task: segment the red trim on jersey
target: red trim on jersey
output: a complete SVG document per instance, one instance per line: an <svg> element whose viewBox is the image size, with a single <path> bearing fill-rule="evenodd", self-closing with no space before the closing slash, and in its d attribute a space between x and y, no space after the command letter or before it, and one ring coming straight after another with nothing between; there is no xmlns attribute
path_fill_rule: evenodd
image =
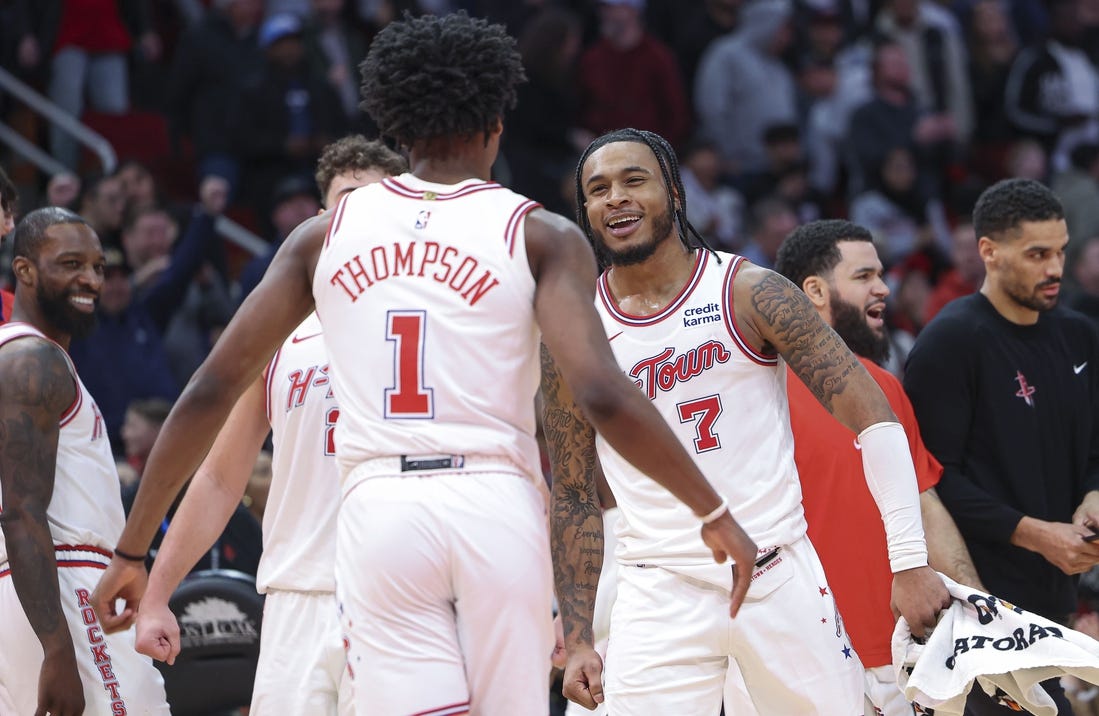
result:
<svg viewBox="0 0 1099 716"><path fill-rule="evenodd" d="M403 197L412 199L423 200L428 192L434 193L433 201L442 201L460 198L479 191L501 189L501 185L495 182L481 182L468 185L447 193L436 193L431 190L420 190L405 186L391 176L382 180L381 184L389 191Z"/></svg>
<svg viewBox="0 0 1099 716"><path fill-rule="evenodd" d="M105 570L108 566L98 562L73 560L58 560L55 565L59 568L87 567ZM9 576L11 572L10 568L0 571L0 579Z"/></svg>
<svg viewBox="0 0 1099 716"><path fill-rule="evenodd" d="M109 559L114 556L112 551L100 547L89 545L73 545L61 544L54 547L55 551L78 551L96 553Z"/></svg>
<svg viewBox="0 0 1099 716"><path fill-rule="evenodd" d="M265 392L265 410L269 424L272 424L272 395L273 387L272 383L277 363L281 355L282 347L281 345L268 364L264 372Z"/></svg>
<svg viewBox="0 0 1099 716"><path fill-rule="evenodd" d="M436 708L411 714L411 716L463 716L469 713L469 708L470 702L466 701Z"/></svg>
<svg viewBox="0 0 1099 716"><path fill-rule="evenodd" d="M621 311L614 300L607 282L607 273L602 274L597 281L597 290L605 308L617 322L630 326L638 327L654 325L667 318L681 307L686 301L699 283L709 260L709 251L698 249L694 271L691 277L678 294L667 306L658 313L647 316L636 316Z"/></svg>
<svg viewBox="0 0 1099 716"><path fill-rule="evenodd" d="M79 384L75 384L76 396L73 403L62 415L59 422L60 427L64 427L74 419L82 406L83 392L80 388Z"/></svg>
<svg viewBox="0 0 1099 716"><path fill-rule="evenodd" d="M333 216L325 236L324 248L328 247L331 239L338 230L343 216L345 205L351 193L350 192L343 195L333 212Z"/></svg>
<svg viewBox="0 0 1099 716"><path fill-rule="evenodd" d="M537 208L541 208L541 204L532 200L528 200L517 207L509 219L505 231L505 240L508 250L509 256L514 257L514 246L518 231L527 214Z"/></svg>
<svg viewBox="0 0 1099 716"><path fill-rule="evenodd" d="M766 356L756 351L747 341L740 332L736 324L733 300L733 283L735 275L746 260L741 256L736 255L730 264L724 280L722 294L722 310L726 327L730 335L743 353L751 360L761 365L768 366L775 366L778 362L778 356Z"/></svg>

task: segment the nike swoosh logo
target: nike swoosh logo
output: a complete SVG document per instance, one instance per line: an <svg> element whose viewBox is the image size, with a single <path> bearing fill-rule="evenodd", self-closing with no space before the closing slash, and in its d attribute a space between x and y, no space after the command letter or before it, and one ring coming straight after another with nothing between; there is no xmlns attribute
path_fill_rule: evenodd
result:
<svg viewBox="0 0 1099 716"><path fill-rule="evenodd" d="M1086 361L1079 365L1073 365L1073 370L1075 374L1080 374L1085 367L1087 366L1088 362Z"/></svg>
<svg viewBox="0 0 1099 716"><path fill-rule="evenodd" d="M619 331L619 332L608 338L608 342L615 340L615 339L621 335L622 335L623 331Z"/></svg>
<svg viewBox="0 0 1099 716"><path fill-rule="evenodd" d="M295 344L323 335L322 333L317 333L302 337L296 336L292 337L291 342Z"/></svg>

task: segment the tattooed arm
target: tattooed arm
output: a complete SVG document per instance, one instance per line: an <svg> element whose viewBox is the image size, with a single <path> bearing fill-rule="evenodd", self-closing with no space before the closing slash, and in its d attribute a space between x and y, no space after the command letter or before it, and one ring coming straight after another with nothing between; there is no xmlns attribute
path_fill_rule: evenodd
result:
<svg viewBox="0 0 1099 716"><path fill-rule="evenodd" d="M857 433L876 423L897 421L896 417L881 389L835 331L822 320L804 292L776 272L747 265L736 276L733 289L737 323L756 349L764 353L779 354L825 408L848 428Z"/></svg>
<svg viewBox="0 0 1099 716"><path fill-rule="evenodd" d="M603 524L595 477L598 466L595 447L595 431L575 404L571 394L548 350L543 346L541 350L542 370L541 388L542 423L552 467L551 534L555 585L564 634L564 645L568 655L563 684L565 697L593 709L602 699L601 679L602 663L593 646L592 622L596 592L603 561Z"/></svg>
<svg viewBox="0 0 1099 716"><path fill-rule="evenodd" d="M804 293L779 274L750 265L737 274L733 287L736 321L761 353L778 353L830 413L859 436L867 485L880 511L886 531L893 579L893 607L907 622L918 638L934 626L938 612L949 604L949 594L936 573L928 567L915 470L906 436L880 387L833 329L826 325Z"/></svg>
<svg viewBox="0 0 1099 716"><path fill-rule="evenodd" d="M38 338L22 338L0 348L0 483L3 511L0 516L15 593L42 647L44 656L39 681L38 712L59 715L81 714L85 704L76 664L75 651L61 605L54 548L46 514L53 493L60 417L76 398L76 385L59 348Z"/></svg>

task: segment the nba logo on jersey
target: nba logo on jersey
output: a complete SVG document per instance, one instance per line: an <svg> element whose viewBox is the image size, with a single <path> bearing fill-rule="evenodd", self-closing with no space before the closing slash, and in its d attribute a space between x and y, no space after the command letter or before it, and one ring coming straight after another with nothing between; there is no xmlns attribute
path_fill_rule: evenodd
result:
<svg viewBox="0 0 1099 716"><path fill-rule="evenodd" d="M423 210L418 213L414 227L421 230L426 228L431 215L431 211Z"/></svg>

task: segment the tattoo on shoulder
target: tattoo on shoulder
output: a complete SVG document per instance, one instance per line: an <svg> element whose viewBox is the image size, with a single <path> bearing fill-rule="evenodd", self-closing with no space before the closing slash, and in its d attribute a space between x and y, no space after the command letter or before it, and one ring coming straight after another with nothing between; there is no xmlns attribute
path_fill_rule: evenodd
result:
<svg viewBox="0 0 1099 716"><path fill-rule="evenodd" d="M752 306L774 333L775 347L794 372L829 411L833 411L833 398L845 390L851 377L859 368L858 361L839 337L819 316L806 295L789 281L778 274L768 271L752 288Z"/></svg>
<svg viewBox="0 0 1099 716"><path fill-rule="evenodd" d="M75 384L67 364L58 347L39 340L23 340L10 345L0 364L5 384L0 399L32 409L40 409L54 412L58 415L70 405L75 395Z"/></svg>

